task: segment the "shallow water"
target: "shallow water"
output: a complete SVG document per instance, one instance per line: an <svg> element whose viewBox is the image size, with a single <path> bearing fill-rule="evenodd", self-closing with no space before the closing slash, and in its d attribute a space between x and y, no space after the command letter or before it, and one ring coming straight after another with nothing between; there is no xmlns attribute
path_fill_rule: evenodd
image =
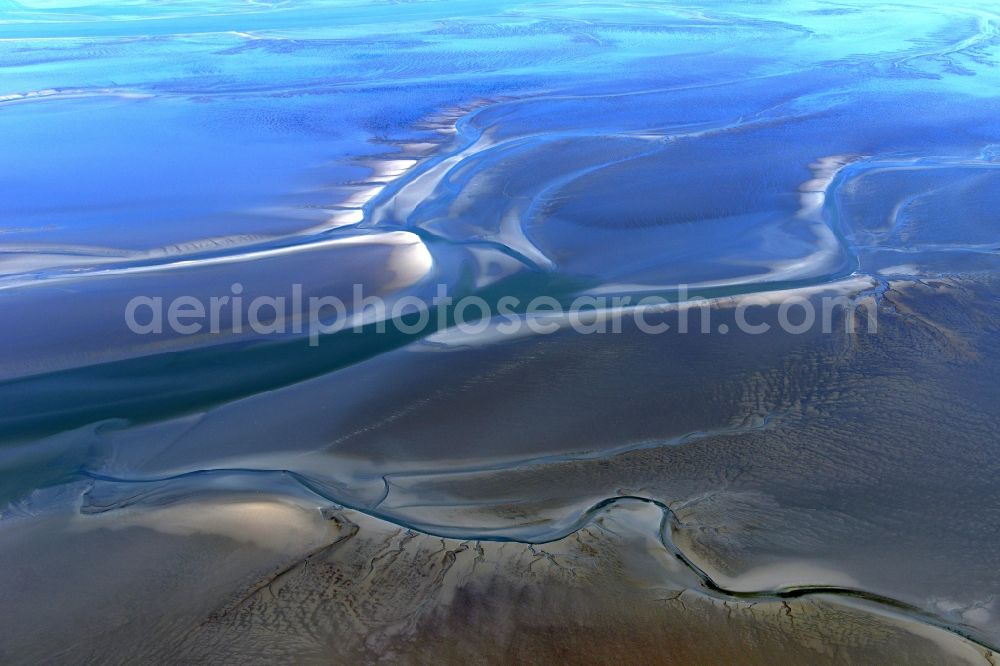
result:
<svg viewBox="0 0 1000 666"><path fill-rule="evenodd" d="M582 627L615 625L593 654L709 661L744 653L747 659L903 660L919 636L951 659L986 660L1000 643L997 366L1000 170L1000 19L987 3L715 3L697 8L648 3L352 2L80 4L0 1L0 303L11 324L0 331L0 584L4 588L0 656L14 660L267 658L302 661L426 657L427 642L448 641L454 660L475 654L476 643L450 620L466 612L501 618L479 656L491 660L545 658L581 641ZM136 334L124 322L127 302L137 297L339 297L363 327L309 337L307 325L260 333L224 310L216 332ZM491 308L512 295L521 305L472 332L446 317L416 331L377 328L403 300L430 303L442 284L454 298L476 294ZM503 322L531 320L522 304L540 295L562 304L587 296L621 332L585 335L553 316L554 333L504 333ZM781 331L781 299L817 304L833 295L877 314L877 331L836 311L828 330ZM653 295L672 304L642 311L670 332L652 336L630 316L638 299ZM766 335L743 330L737 303L755 295L754 322L772 324ZM538 583L534 620L515 620L526 579ZM388 303L388 316L362 308L357 286ZM680 332L704 312L712 315L709 331ZM559 630L512 643L544 621ZM632 608L621 600L663 589ZM691 654L706 635L727 638ZM640 630L649 642L623 641Z"/></svg>

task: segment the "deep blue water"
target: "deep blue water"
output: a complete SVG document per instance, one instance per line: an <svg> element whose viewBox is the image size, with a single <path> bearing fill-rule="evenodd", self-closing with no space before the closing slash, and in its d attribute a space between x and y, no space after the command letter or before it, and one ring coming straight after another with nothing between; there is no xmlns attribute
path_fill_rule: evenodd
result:
<svg viewBox="0 0 1000 666"><path fill-rule="evenodd" d="M429 534L542 542L578 531L600 503L625 494L692 509L672 538L707 572L737 591L834 584L900 601L911 615L990 645L1000 644L996 551L1000 544L997 425L1000 235L1000 17L991 3L781 1L754 3L566 2L87 2L0 0L0 306L7 322L0 333L0 550L32 541L21 533L35 516L189 501L227 489L323 498ZM236 282L243 297L338 296L355 309L354 284L395 304L405 297L429 303L438 286L494 304L501 298L706 297L728 318L727 299L749 294L866 295L879 305L880 329L872 334L646 336L630 327L610 336L466 334L445 323L417 333L333 332L311 347L304 332L235 330L231 312L216 333L136 335L124 322L132 297L233 296ZM16 560L1 576L19 576Z"/></svg>

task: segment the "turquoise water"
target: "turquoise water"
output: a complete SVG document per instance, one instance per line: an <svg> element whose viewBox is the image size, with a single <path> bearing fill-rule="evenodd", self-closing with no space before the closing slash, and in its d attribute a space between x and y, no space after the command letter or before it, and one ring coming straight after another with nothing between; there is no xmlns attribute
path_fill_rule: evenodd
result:
<svg viewBox="0 0 1000 666"><path fill-rule="evenodd" d="M0 543L13 551L36 516L146 510L232 491L333 502L430 535L539 543L572 535L618 497L643 497L678 519L667 537L717 590L768 595L815 586L835 594L868 595L908 616L988 645L1000 644L1000 582L993 559L1000 537L996 401L1000 211L1000 18L990 3L716 2L680 7L661 3L433 2L0 2L0 305L8 323L0 332ZM627 322L619 335L498 335L461 331L448 319L417 332L331 331L314 345L303 330L274 334L238 327L228 310L216 332L137 334L126 326L126 306L136 295L161 298L336 296L357 314L354 284L390 303L430 301L439 285L495 306L501 298L709 297L728 333L649 336ZM750 335L738 331L730 299L749 294L764 298L758 317L774 322L778 295L868 297L879 311L878 331ZM677 327L676 308L654 315ZM0 577L21 576L15 561Z"/></svg>

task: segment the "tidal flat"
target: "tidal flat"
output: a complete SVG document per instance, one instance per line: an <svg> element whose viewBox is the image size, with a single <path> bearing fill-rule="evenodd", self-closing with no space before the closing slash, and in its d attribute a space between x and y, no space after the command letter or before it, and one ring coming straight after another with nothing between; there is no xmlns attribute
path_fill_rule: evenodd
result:
<svg viewBox="0 0 1000 666"><path fill-rule="evenodd" d="M8 323L0 332L0 660L6 663L959 663L995 663L1000 643L1000 97L1000 15L990 3L718 2L696 4L455 1L107 2L0 0L0 305Z"/></svg>

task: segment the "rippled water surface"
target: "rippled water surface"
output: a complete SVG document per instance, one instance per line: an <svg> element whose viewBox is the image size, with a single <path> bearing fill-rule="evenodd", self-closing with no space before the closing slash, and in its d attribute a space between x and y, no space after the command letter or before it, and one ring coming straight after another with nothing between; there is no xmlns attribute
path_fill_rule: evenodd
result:
<svg viewBox="0 0 1000 666"><path fill-rule="evenodd" d="M7 323L0 336L0 662L219 662L480 661L837 662L994 662L1000 634L1000 95L1000 17L992 3L762 2L313 2L0 0L0 307ZM125 323L133 297L341 298L359 330L259 332L224 310L217 332L136 334ZM443 286L453 298L477 295L487 307L544 296L559 306L584 296L621 331L586 335L553 317L553 332L506 335L498 318L469 330L446 316L419 330L377 329L403 301L429 304ZM877 316L877 328L835 313L829 330L782 331L779 303L791 297L805 304L837 297ZM671 330L653 336L609 300L649 298L670 302L645 314ZM709 330L681 333L692 298L713 316ZM765 335L745 332L736 303L750 295ZM363 307L356 286L386 302L388 313Z"/></svg>

